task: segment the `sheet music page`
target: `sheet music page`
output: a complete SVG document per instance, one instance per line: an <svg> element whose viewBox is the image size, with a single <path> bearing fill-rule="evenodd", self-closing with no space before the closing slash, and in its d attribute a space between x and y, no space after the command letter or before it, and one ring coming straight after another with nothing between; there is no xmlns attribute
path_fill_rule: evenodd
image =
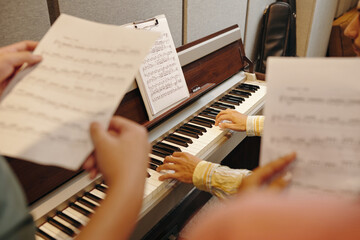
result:
<svg viewBox="0 0 360 240"><path fill-rule="evenodd" d="M145 94L148 103L144 103L149 105L153 116L181 101L189 97L189 93L179 60L166 18L163 14L154 18L158 20L158 25L154 25L154 21L146 22L136 25L140 28L161 33L161 37L157 39L149 54L148 54L140 68L141 79L137 78L138 85L143 95ZM144 92L142 88L146 89Z"/></svg>
<svg viewBox="0 0 360 240"><path fill-rule="evenodd" d="M32 161L42 164L55 165L75 170L80 166L93 149L89 133L90 122L98 121L106 128L110 119L133 80L136 73L142 61L157 38L159 34L145 31L136 31L117 26L96 23L66 15L61 15L40 42L35 52L43 56L43 61L39 64L18 74L13 82L18 82L0 103L0 152L5 155Z"/></svg>
<svg viewBox="0 0 360 240"><path fill-rule="evenodd" d="M317 193L319 192L351 197L360 193L360 67L360 58L338 58L332 59L326 58L318 59L270 58L267 71L268 92L266 98L264 135L262 139L261 154L261 165L294 151L298 154L292 170L292 182L288 190L304 191Z"/></svg>

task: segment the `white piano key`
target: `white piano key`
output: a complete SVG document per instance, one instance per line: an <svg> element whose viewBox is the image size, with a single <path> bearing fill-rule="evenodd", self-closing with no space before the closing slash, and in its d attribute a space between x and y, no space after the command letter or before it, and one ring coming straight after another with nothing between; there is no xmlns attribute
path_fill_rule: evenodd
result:
<svg viewBox="0 0 360 240"><path fill-rule="evenodd" d="M86 225L89 220L89 218L73 209L69 207L67 207L67 208L63 210L63 214L64 213L75 220L76 220L82 224L82 225Z"/></svg>
<svg viewBox="0 0 360 240"><path fill-rule="evenodd" d="M75 204L92 213L96 212L92 209L77 201L76 200Z"/></svg>
<svg viewBox="0 0 360 240"><path fill-rule="evenodd" d="M100 185L106 188L108 188L108 185L104 184L105 183L101 183Z"/></svg>
<svg viewBox="0 0 360 240"><path fill-rule="evenodd" d="M76 234L80 233L80 230L74 226L64 220L57 216L53 217L53 219L57 221L67 227L74 231L75 235Z"/></svg>
<svg viewBox="0 0 360 240"><path fill-rule="evenodd" d="M164 161L164 158L157 156L151 153L149 155L150 158L153 158L162 162Z"/></svg>
<svg viewBox="0 0 360 240"><path fill-rule="evenodd" d="M266 86L259 86L260 88L248 98L241 104L234 109L238 111L244 114L248 112L257 102L265 96L266 92Z"/></svg>
<svg viewBox="0 0 360 240"><path fill-rule="evenodd" d="M57 233L55 233L51 231L45 227L44 226L45 225L43 225L38 228L47 234L51 237L56 238L54 239L59 239L56 234Z"/></svg>
<svg viewBox="0 0 360 240"><path fill-rule="evenodd" d="M104 199L106 195L106 194L96 189L94 189L90 191L90 193L102 199Z"/></svg>
<svg viewBox="0 0 360 240"><path fill-rule="evenodd" d="M144 197L149 196L147 195L151 194L151 192L153 192L156 188L150 184L146 181L145 183L144 190Z"/></svg>
<svg viewBox="0 0 360 240"><path fill-rule="evenodd" d="M161 176L161 173L158 172L151 169L148 169L148 171L151 176L150 178L147 178L147 182L156 188L156 187L160 186L163 182L158 180L159 176Z"/></svg>
<svg viewBox="0 0 360 240"><path fill-rule="evenodd" d="M71 237L63 232L59 229L49 223L45 222L41 227L40 225L40 229L56 239L67 240L73 239Z"/></svg>
<svg viewBox="0 0 360 240"><path fill-rule="evenodd" d="M94 201L91 199L85 196L82 197L82 198L93 204L97 206L101 206L100 205L98 202Z"/></svg>
<svg viewBox="0 0 360 240"><path fill-rule="evenodd" d="M47 240L37 235L35 235L35 240Z"/></svg>

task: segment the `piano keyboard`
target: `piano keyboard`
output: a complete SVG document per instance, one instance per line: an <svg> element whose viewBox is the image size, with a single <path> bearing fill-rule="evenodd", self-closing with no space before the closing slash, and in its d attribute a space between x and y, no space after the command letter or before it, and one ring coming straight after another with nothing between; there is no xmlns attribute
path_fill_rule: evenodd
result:
<svg viewBox="0 0 360 240"><path fill-rule="evenodd" d="M229 109L234 109L242 113L248 114L251 108L263 100L266 92L266 87L264 84L248 83L237 84L226 93L221 95L217 101L213 101L179 124L169 132L154 141L150 155L150 160L148 172L149 174L145 184L143 208L160 192L168 191L176 185L177 181L173 180L159 181L158 178L162 173L156 172L156 167L162 164L165 157L170 155L176 151L187 152L199 157L215 142L226 134L227 132L214 125L216 115L222 110ZM74 198L59 210L54 210L44 218L46 220L42 224L38 226L36 234L36 239L73 239L80 231L81 227L87 224L91 215L100 204L101 200L105 198L107 186L102 181L97 181L97 184L91 189Z"/></svg>

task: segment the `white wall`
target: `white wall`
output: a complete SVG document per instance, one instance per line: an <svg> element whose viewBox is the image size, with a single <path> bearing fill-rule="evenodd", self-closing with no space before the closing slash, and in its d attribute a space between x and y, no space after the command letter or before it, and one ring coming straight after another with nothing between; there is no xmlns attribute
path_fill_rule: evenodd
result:
<svg viewBox="0 0 360 240"><path fill-rule="evenodd" d="M167 17L176 46L182 46L184 35L188 43L235 24L240 26L247 56L254 60L255 59L263 12L266 6L276 0L208 0L204 1L198 0L159 0L155 1L141 0L59 0L60 11L69 14L100 22L120 25L126 23L151 17L164 13ZM325 56L332 20L335 15L356 4L358 0L297 0L297 55L302 56ZM50 26L46 0L14 0L8 1L2 0L0 4L0 19L1 23L0 34L0 46L25 39L39 40L46 32ZM183 27L183 16L187 24Z"/></svg>
<svg viewBox="0 0 360 240"><path fill-rule="evenodd" d="M19 41L27 39L32 40L40 40L41 38L46 32L50 26L50 22L47 7L46 1L32 0L2 0L0 3L0 21L1 25L0 30L0 46L7 45Z"/></svg>
<svg viewBox="0 0 360 240"><path fill-rule="evenodd" d="M238 24L242 32L242 38L244 39L245 26L247 5L247 0L201 0L185 0L186 4L186 11L185 15L187 20L187 26L185 31L187 42L191 42L198 39L233 25Z"/></svg>
<svg viewBox="0 0 360 240"><path fill-rule="evenodd" d="M182 46L182 0L170 0L172 1L164 0L151 1L141 0L70 0L59 0L60 10L62 12L87 19L103 23L120 25L153 17L157 15L164 14L166 15L173 38L176 46Z"/></svg>

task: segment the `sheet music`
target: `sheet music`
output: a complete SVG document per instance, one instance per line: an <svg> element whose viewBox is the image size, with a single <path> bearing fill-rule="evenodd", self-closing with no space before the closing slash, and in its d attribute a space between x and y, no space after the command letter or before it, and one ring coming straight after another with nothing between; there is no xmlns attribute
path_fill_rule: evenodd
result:
<svg viewBox="0 0 360 240"><path fill-rule="evenodd" d="M137 77L137 81L142 94L146 96L147 101L144 101L147 106L152 111L148 111L149 117L152 118L180 101L189 97L189 93L179 60L166 18L163 14L154 18L159 22L156 24L152 21L139 24L136 27L161 33L161 37L156 41L149 54L148 54L140 68L140 73L141 77Z"/></svg>
<svg viewBox="0 0 360 240"><path fill-rule="evenodd" d="M358 195L360 191L360 88L359 80L360 72L360 59L355 58L317 59L271 58L269 62L267 75L268 89L265 110L265 123L261 149L261 164L264 164L281 156L296 151L297 159L292 170L293 179L289 190L298 190L336 194L344 196Z"/></svg>
<svg viewBox="0 0 360 240"><path fill-rule="evenodd" d="M62 14L40 42L35 52L43 56L43 61L36 66L26 70L16 76L15 82L19 82L7 95L0 104L0 152L5 155L33 161L37 163L55 165L72 169L77 169L93 149L89 133L90 122L97 121L106 127L113 113L132 82L140 64L159 34L151 32L130 30L122 27L96 23Z"/></svg>

